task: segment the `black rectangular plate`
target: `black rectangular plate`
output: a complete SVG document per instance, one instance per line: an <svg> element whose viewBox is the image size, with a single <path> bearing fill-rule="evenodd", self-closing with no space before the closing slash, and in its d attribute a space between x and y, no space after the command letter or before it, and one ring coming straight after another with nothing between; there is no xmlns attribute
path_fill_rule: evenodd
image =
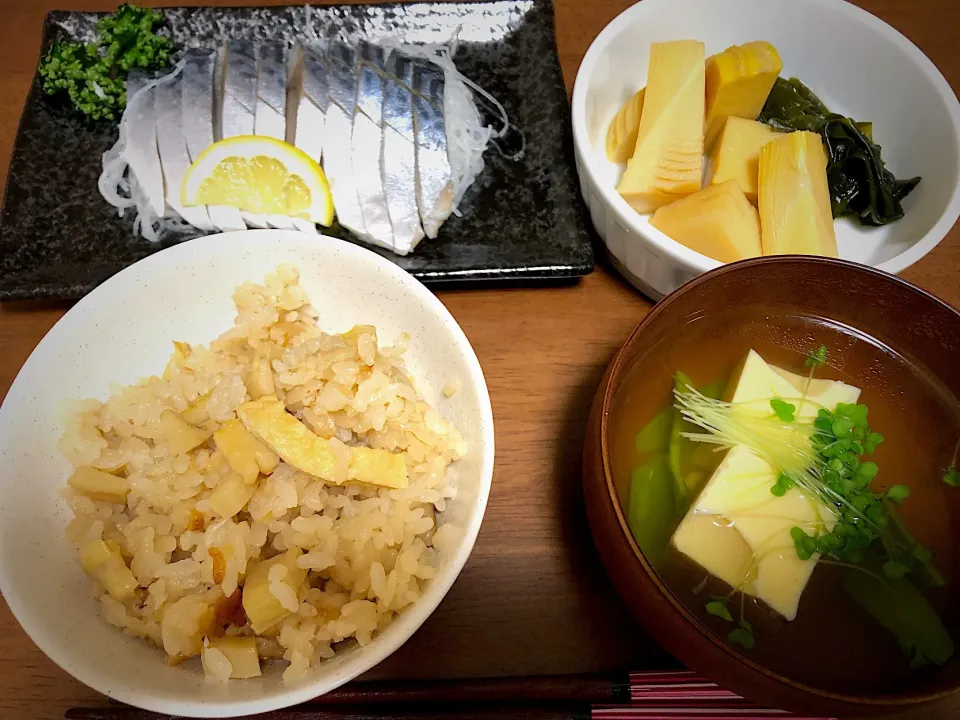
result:
<svg viewBox="0 0 960 720"><path fill-rule="evenodd" d="M554 15L551 0L498 0L491 2L471 2L398 4L240 8L165 8L168 29L177 48L189 46L217 47L228 36L256 40L305 37L308 11L314 27L334 29L347 40L397 38L407 42L444 42L457 35L459 43L455 59L458 69L501 101L516 129L485 153L486 167L461 202L461 217L451 216L435 240L425 239L409 257L399 257L372 247L424 282L569 279L592 272L594 260L574 170L568 105L554 37ZM121 218L97 191L102 154L117 140L116 123L87 124L43 96L35 79L27 99L13 151L0 222L0 300L36 298L78 298L121 269L162 248L201 234L165 235L155 244L133 235L133 212ZM59 37L90 39L99 13L54 11L45 18L43 50ZM330 233L355 242L348 232L335 227ZM521 157L509 158L525 142Z"/></svg>

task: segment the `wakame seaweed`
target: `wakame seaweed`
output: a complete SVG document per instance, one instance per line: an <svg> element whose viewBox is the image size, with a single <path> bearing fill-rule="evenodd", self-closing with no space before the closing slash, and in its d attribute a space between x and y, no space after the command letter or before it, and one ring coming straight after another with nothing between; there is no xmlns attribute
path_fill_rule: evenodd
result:
<svg viewBox="0 0 960 720"><path fill-rule="evenodd" d="M828 154L827 173L833 216L856 215L862 224L876 226L890 223L903 217L904 211L901 202L920 182L920 176L900 181L886 168L881 156L881 147L872 142L872 126L829 111L819 98L799 80L777 78L758 119L779 131L808 130L820 134L824 141Z"/></svg>

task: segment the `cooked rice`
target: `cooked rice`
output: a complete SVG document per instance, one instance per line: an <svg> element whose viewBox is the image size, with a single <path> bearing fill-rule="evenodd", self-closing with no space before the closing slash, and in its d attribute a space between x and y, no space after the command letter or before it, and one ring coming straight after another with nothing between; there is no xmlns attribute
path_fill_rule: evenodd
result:
<svg viewBox="0 0 960 720"><path fill-rule="evenodd" d="M91 466L128 479L130 489L124 505L98 501L67 487L62 494L75 514L67 529L68 538L79 550L98 539L119 550L138 583L131 599L120 602L92 577L106 620L164 649L172 663L200 654L207 637L255 635L238 604L240 587L258 563L292 549L303 550L295 565L309 572L298 589L283 581L289 568L275 564L269 571L270 592L290 614L256 638L260 658L286 658L285 680L302 676L317 658L329 658L351 638L363 646L419 598L436 571L439 555L456 544L460 531L438 515L457 490L447 482L447 467L467 451L463 437L423 400L401 363L407 336L392 347L380 347L374 328L359 327L340 336L323 333L294 267L281 266L260 285L246 283L235 290L236 324L207 347L180 345L162 377L150 377L128 387L114 386L106 403L92 400L79 403L59 447L75 466ZM410 485L401 489L329 484L280 460L270 475L260 475L253 495L237 515L224 519L211 510L211 494L232 470L211 438L187 453L173 455L159 417L165 409L187 414L206 432L236 418L239 405L263 393L274 394L342 459L352 445L383 449L403 456ZM222 652L212 648L203 657L208 677L228 678L230 663Z"/></svg>

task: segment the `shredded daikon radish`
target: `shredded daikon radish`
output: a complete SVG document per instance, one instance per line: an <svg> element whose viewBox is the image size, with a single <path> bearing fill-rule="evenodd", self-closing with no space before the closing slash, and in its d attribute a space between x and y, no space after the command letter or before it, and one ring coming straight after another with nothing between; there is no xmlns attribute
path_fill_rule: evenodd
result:
<svg viewBox="0 0 960 720"><path fill-rule="evenodd" d="M159 217L155 214L145 194L138 184L135 177L131 177L130 189L132 201L139 209L135 219L133 229L135 234L139 234L151 242L159 242L162 234L173 233L180 234L197 230L184 220L171 208L167 206L165 216Z"/></svg>
<svg viewBox="0 0 960 720"><path fill-rule="evenodd" d="M132 199L130 192L130 185L124 176L128 165L122 154L125 148L125 136L122 126L118 142L102 155L102 172L98 180L98 189L107 202L117 208L119 216L123 217L125 209L137 205L136 201Z"/></svg>
<svg viewBox="0 0 960 720"><path fill-rule="evenodd" d="M509 154L505 153L496 142L494 142L501 154L505 159L513 161L518 160L523 156L526 144L526 138L521 130L512 126L505 108L494 96L466 76L461 74L460 78L475 94L489 103L501 118L502 128L494 133L495 138L502 139L513 129L519 135L520 147L516 152Z"/></svg>
<svg viewBox="0 0 960 720"><path fill-rule="evenodd" d="M141 235L146 239L152 242L158 242L159 238L154 225L159 221L145 195L137 182L135 177L132 177L130 183L131 202L137 207L137 214L134 221L133 230L135 234Z"/></svg>
<svg viewBox="0 0 960 720"><path fill-rule="evenodd" d="M443 109L454 194L454 213L460 215L458 207L466 191L485 167L483 155L494 132L492 128L483 125L470 88L463 81L463 77L456 68L448 51L437 54L433 62L444 70L445 78L444 105Z"/></svg>

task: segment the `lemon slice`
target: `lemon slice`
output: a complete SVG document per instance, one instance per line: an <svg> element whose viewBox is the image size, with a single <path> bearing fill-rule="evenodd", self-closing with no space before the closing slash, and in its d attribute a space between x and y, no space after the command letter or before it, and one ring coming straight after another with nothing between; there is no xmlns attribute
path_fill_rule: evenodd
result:
<svg viewBox="0 0 960 720"><path fill-rule="evenodd" d="M204 205L224 205L253 213L282 215L301 218L326 226L333 223L334 207L328 182L321 167L301 150L283 141L261 136L238 136L213 143L201 153L187 171L182 184L182 202L185 207Z"/></svg>

